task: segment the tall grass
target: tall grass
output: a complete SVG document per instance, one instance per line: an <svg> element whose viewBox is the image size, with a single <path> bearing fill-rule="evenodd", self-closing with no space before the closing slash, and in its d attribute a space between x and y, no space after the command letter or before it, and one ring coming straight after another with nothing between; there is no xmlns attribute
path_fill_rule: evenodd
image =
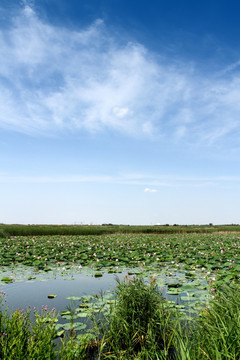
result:
<svg viewBox="0 0 240 360"><path fill-rule="evenodd" d="M218 360L229 359L235 360L240 359L240 290L238 286L232 286L231 287L227 286L218 291L215 297L208 307L203 311L199 319L197 330L194 334L193 340L198 344L195 352L193 353L196 359L214 359Z"/></svg>
<svg viewBox="0 0 240 360"><path fill-rule="evenodd" d="M150 285L146 284L142 278L132 278L134 279L125 278L124 282L118 282L116 293L117 297L116 304L110 313L109 317L102 341L103 345L101 351L101 358L114 359L173 359L174 354L173 339L173 330L174 326L173 319L170 312L166 308L166 303L158 289L154 278L152 278Z"/></svg>
<svg viewBox="0 0 240 360"><path fill-rule="evenodd" d="M222 288L218 289L210 303L200 312L198 316L190 321L182 320L176 309L170 312L167 307L153 280L148 286L142 279L126 280L118 284L116 305L110 314L103 338L103 349L99 359L145 360L240 360L240 289L239 284L226 285Z"/></svg>
<svg viewBox="0 0 240 360"><path fill-rule="evenodd" d="M15 236L26 236L49 235L97 235L119 233L134 233L157 234L191 233L211 233L220 231L223 232L229 232L233 231L240 232L240 225L218 225L214 226L206 225L175 225L171 226L167 225L155 226L140 226L118 225L43 225L32 225L10 224L12 225L4 224L0 224L0 237Z"/></svg>
<svg viewBox="0 0 240 360"><path fill-rule="evenodd" d="M9 315L6 309L1 311L0 312L0 358L6 360L20 360L27 359L25 360L40 359L56 359L55 352L55 345L53 341L56 335L56 331L54 323L54 312L46 310L47 312L40 315L36 314L36 321L32 325L29 319L30 314L30 310L25 312L19 309ZM45 322L47 318L48 323Z"/></svg>

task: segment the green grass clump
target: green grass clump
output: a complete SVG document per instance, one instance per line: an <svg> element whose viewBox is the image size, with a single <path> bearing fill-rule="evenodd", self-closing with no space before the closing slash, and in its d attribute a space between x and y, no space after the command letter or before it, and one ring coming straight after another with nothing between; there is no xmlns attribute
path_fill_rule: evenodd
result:
<svg viewBox="0 0 240 360"><path fill-rule="evenodd" d="M196 359L208 359L217 360L230 359L235 360L240 359L240 290L238 286L226 286L219 290L210 305L203 312L199 320L197 339L198 346L196 355Z"/></svg>
<svg viewBox="0 0 240 360"><path fill-rule="evenodd" d="M43 306L41 313L34 311L34 318L31 322L30 318L31 310L29 309L26 311L19 309L13 312L9 313L7 308L4 307L5 293L0 291L0 359L5 360L77 360L93 360L98 347L96 340L96 336L88 333L80 335L77 334L73 327L67 331L63 339L57 338L58 334L56 323L58 322L58 317L55 309L50 310L47 306Z"/></svg>
<svg viewBox="0 0 240 360"><path fill-rule="evenodd" d="M9 237L9 235L5 230L0 228L0 239L4 238L4 239Z"/></svg>
<svg viewBox="0 0 240 360"><path fill-rule="evenodd" d="M216 291L210 303L194 318L190 321L184 320L180 317L177 310L170 312L156 286L153 279L149 286L142 278L126 279L118 283L116 304L113 308L105 325L104 334L101 342L99 359L144 360L233 360L240 359L240 291L239 284L226 285Z"/></svg>
<svg viewBox="0 0 240 360"><path fill-rule="evenodd" d="M6 310L4 311L0 311L0 358L6 360L19 360L26 359L24 360L41 359L56 359L55 352L55 345L53 341L56 335L56 330L53 321L51 321L53 313L44 314L36 316L36 321L32 325L29 319L30 311L25 312L19 309L17 311L13 312L9 315ZM44 320L48 315L48 323Z"/></svg>
<svg viewBox="0 0 240 360"><path fill-rule="evenodd" d="M122 282L118 282L116 293L117 297L116 304L110 313L102 341L101 358L112 359L173 359L173 353L174 349L172 345L173 333L173 320L169 311L166 310L165 301L159 291L153 277L150 284L145 283L142 278L132 278L134 279L125 278Z"/></svg>
<svg viewBox="0 0 240 360"><path fill-rule="evenodd" d="M192 326L186 327L180 325L175 338L175 343L177 358L179 360L235 360L240 359L240 292L239 285L232 285L230 286L225 286L221 289L218 289L214 297L210 302L208 306L204 308L198 317L192 322Z"/></svg>

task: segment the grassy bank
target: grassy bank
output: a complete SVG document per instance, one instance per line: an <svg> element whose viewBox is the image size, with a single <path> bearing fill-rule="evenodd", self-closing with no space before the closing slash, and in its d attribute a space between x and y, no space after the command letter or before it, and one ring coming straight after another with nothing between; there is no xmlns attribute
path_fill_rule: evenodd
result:
<svg viewBox="0 0 240 360"><path fill-rule="evenodd" d="M225 232L240 232L240 225L203 225L199 226L195 225L178 225L176 224L171 226L167 224L159 226L139 226L117 225L42 225L38 225L0 224L0 237L19 236L55 235L97 235L119 233L134 233L157 234L192 233L202 233Z"/></svg>
<svg viewBox="0 0 240 360"><path fill-rule="evenodd" d="M35 323L29 323L29 312L17 311L9 315L3 309L0 313L0 358L5 360L32 359L38 360L51 359L71 360L78 359L153 360L202 360L206 359L217 360L236 360L240 358L240 292L238 286L232 285L217 291L208 306L204 308L198 316L193 318L191 322L182 321L180 315L176 309L169 309L167 304L160 294L153 277L150 283L145 283L142 278L126 279L118 284L116 292L116 301L108 314L102 315L100 322L92 320L92 326L84 335L78 335L74 329L70 329L68 335L57 344L55 339L57 334L56 326L57 318L54 310L43 309L41 314L35 314Z"/></svg>

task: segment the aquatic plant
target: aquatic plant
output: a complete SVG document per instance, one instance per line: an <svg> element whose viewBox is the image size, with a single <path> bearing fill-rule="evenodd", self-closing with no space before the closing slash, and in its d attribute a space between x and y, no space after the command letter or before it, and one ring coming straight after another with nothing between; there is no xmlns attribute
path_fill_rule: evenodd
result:
<svg viewBox="0 0 240 360"><path fill-rule="evenodd" d="M35 320L32 324L29 319L30 313L30 309L26 311L19 309L9 314L6 308L0 310L0 358L4 360L20 360L24 359L28 360L37 359L56 359L55 352L55 344L53 340L56 336L56 331L54 323L55 321L55 311L44 307L41 314L35 313ZM1 301L3 301L4 294L1 294Z"/></svg>
<svg viewBox="0 0 240 360"><path fill-rule="evenodd" d="M193 341L197 344L197 348L193 353L196 359L240 359L240 287L233 284L230 286L224 286L216 292L216 294L208 306L203 310L201 315L198 319L197 326L197 332L193 332Z"/></svg>
<svg viewBox="0 0 240 360"><path fill-rule="evenodd" d="M123 281L118 281L116 293L116 303L109 315L108 321L104 323L105 327L104 335L102 341L101 355L103 358L122 359L134 359L132 358L147 359L160 359L172 359L174 354L173 342L174 326L173 317L170 311L166 308L166 303L158 289L153 276L150 284L146 283L143 278L130 278L126 277Z"/></svg>

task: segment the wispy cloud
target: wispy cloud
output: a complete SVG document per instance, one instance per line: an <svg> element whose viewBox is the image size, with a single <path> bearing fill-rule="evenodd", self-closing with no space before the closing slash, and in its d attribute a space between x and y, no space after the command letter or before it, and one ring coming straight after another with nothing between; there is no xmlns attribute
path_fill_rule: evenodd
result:
<svg viewBox="0 0 240 360"><path fill-rule="evenodd" d="M88 175L86 174L66 175L44 176L33 176L27 175L23 176L15 175L11 175L7 173L0 173L0 183L42 184L67 183L86 183L109 184L109 185L114 184L137 186L145 193L156 193L162 188L218 188L222 189L233 188L240 189L240 177L229 176L209 177L181 177L162 175L130 174L115 174L111 175L105 174L92 174Z"/></svg>
<svg viewBox="0 0 240 360"><path fill-rule="evenodd" d="M47 134L65 130L84 130L95 132L110 129L134 136L147 136L166 137L175 141L214 143L222 139L233 143L238 141L238 133L240 129L240 87L239 62L228 66L223 72L211 76L198 73L194 67L178 62L160 60L143 46L137 43L128 43L124 45L111 35L102 21L98 20L86 29L74 30L49 24L40 19L30 6L26 5L10 21L9 25L0 31L0 127L30 134L34 133Z"/></svg>
<svg viewBox="0 0 240 360"><path fill-rule="evenodd" d="M145 187L144 192L153 193L157 192L157 190L155 189L150 188L146 188Z"/></svg>

